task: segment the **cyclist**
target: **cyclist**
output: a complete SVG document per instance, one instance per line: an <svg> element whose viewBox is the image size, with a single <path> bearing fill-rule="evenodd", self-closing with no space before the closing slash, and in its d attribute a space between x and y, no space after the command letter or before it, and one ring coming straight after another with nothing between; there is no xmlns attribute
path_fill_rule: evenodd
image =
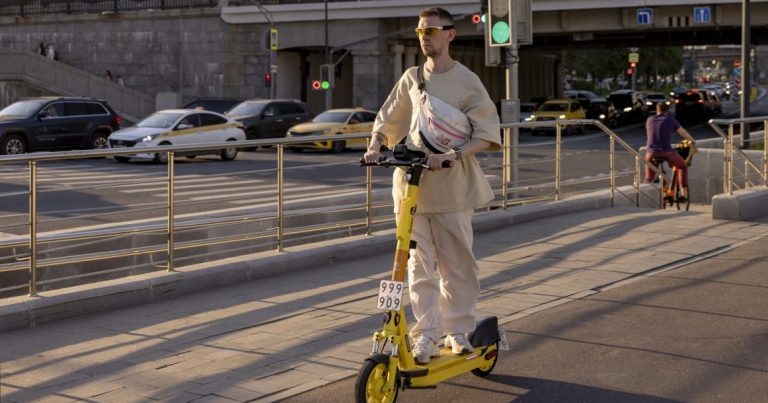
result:
<svg viewBox="0 0 768 403"><path fill-rule="evenodd" d="M646 132L647 136L646 153L645 159L650 163L654 159L663 159L676 169L678 182L681 186L683 190L683 197L688 198L688 169L686 161L674 150L671 144L671 137L673 132L677 133L682 137L690 141L691 145L695 145L695 141L689 132L681 126L677 120L668 114L669 105L664 102L659 102L656 106L657 114L648 118L646 122ZM645 181L649 183L656 179L656 173L646 164L645 173Z"/></svg>

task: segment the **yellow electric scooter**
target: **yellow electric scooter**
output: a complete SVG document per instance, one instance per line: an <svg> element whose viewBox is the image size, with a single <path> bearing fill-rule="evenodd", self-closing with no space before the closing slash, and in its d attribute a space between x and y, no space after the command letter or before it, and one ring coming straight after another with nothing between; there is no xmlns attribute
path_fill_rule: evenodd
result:
<svg viewBox="0 0 768 403"><path fill-rule="evenodd" d="M411 230L419 192L419 183L422 172L428 168L424 153L407 149L404 145L397 145L393 153L394 159L386 159L373 163L360 163L364 166L401 167L406 168L407 188L405 197L401 203L397 218L397 243L391 280L381 280L376 307L385 311L383 329L374 333L372 354L367 358L358 375L355 385L355 402L394 402L400 389L435 388L438 383L468 372L484 378L490 374L498 359L499 349L508 350L507 342L503 330L499 328L496 317L489 317L480 321L468 338L474 348L473 352L461 355L454 355L449 348L441 347L439 356L430 360L428 364L418 365L414 358L403 305L404 283L410 250L416 247L415 242L411 241Z"/></svg>

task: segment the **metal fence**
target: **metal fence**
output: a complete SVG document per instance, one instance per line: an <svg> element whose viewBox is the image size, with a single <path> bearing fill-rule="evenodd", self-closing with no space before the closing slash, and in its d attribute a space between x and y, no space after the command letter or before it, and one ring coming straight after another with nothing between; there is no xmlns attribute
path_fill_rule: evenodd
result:
<svg viewBox="0 0 768 403"><path fill-rule="evenodd" d="M41 232L38 205L41 198L39 182L47 171L38 168L49 162L124 155L132 152L125 149L38 153L0 158L0 164L16 164L22 172L26 165L28 177L28 207L27 234L0 240L0 296L18 295L26 290L32 296L40 290L51 290L85 283L161 270L173 270L175 266L239 256L327 239L366 234L394 227L389 175L375 179L370 169L360 169L360 181L338 189L325 205L315 200L293 199L290 207L284 191L286 166L284 151L291 143L362 138L370 135L315 136L294 140L260 140L201 146L168 146L143 148L142 153L168 153L167 173L155 178L154 186L166 190L166 202L142 206L141 214L153 209L154 219L131 224L118 222L114 225L85 229L79 227ZM485 155L480 158L485 173L501 179L492 184L496 198L482 209L496 209L554 199L610 188L611 205L621 195L632 205L641 205L641 167L645 159L600 122L589 119L535 123L553 129L554 139L541 144L515 144L511 132L513 128L525 129L534 126L528 123L501 125L505 128L503 152ZM221 147L249 148L270 145L275 147L275 167L264 174L275 178L274 201L263 206L248 206L247 210L216 212L209 210L202 216L183 214L194 202L179 202L174 191L177 178L174 156L178 153ZM569 125L594 126L607 136L609 148L607 162L589 161L597 167L608 168L610 173L585 177L569 177L569 167L585 165L581 152L574 152L570 161L563 150L563 129ZM532 149L555 147L538 158L525 157ZM146 178L136 178L128 186L148 186ZM128 217L127 212L105 211L104 215ZM99 215L89 211L83 214L99 223ZM66 213L57 224L75 218ZM646 205L654 205L655 198L647 196L651 202ZM247 172L248 178L253 179L254 172Z"/></svg>
<svg viewBox="0 0 768 403"><path fill-rule="evenodd" d="M16 15L21 16L39 14L57 14L64 13L68 14L81 13L105 13L125 11L156 9L162 10L192 8L210 8L218 6L218 0L2 0L0 4L0 15Z"/></svg>
<svg viewBox="0 0 768 403"><path fill-rule="evenodd" d="M712 119L707 123L724 140L724 163L723 168L724 182L724 193L731 195L735 190L746 189L751 187L768 185L768 117L763 116L740 119ZM749 131L750 125L755 123L762 124L763 138L751 138L761 151L758 156L756 152L748 153L738 144L741 137L735 134L737 127L744 127L745 131ZM743 162L743 169L738 166L739 161ZM724 132L722 127L727 127L727 132Z"/></svg>

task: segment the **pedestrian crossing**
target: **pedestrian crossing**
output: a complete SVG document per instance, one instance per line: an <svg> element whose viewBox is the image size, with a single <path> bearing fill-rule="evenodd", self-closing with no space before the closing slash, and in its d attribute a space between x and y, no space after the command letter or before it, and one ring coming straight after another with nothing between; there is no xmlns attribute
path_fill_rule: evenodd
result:
<svg viewBox="0 0 768 403"><path fill-rule="evenodd" d="M153 166L151 170L141 166L102 164L96 162L92 164L51 164L37 169L37 188L39 193L62 191L76 191L99 195L117 201L123 196L132 201L123 207L140 206L166 202L168 189L166 170ZM276 203L278 192L275 170L254 170L212 174L188 173L177 174L174 181L174 195L176 204L218 202L241 206ZM283 186L284 201L358 194L365 195L365 179L362 174L358 181L343 182L338 185L309 183L299 180L286 180ZM14 166L0 165L0 205L3 196L18 196L28 193L29 172Z"/></svg>

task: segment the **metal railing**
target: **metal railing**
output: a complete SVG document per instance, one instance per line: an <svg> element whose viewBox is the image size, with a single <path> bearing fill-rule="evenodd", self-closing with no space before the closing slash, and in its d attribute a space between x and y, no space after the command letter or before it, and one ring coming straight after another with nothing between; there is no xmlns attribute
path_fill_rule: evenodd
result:
<svg viewBox="0 0 768 403"><path fill-rule="evenodd" d="M64 13L68 14L79 13L104 13L156 9L162 10L190 8L210 8L218 6L219 0L3 0L0 4L0 15L16 15L21 16L37 14L55 14Z"/></svg>
<svg viewBox="0 0 768 403"><path fill-rule="evenodd" d="M29 295L36 296L40 283L37 274L40 269L84 264L146 255L154 267L173 271L179 259L177 252L258 241L273 245L280 252L290 236L294 245L326 234L335 237L359 234L371 234L373 230L392 228L394 224L388 177L382 184L381 201L376 202L374 187L376 183L369 166L365 171L365 189L359 191L363 201L335 202L331 208L305 207L292 215L286 213L284 149L292 144L319 141L369 138L370 134L303 137L299 139L258 140L201 145L142 147L141 153L167 153L165 221L139 225L39 234L38 164L42 162L121 156L135 153L136 149L119 149L40 153L0 157L0 164L25 163L29 169L28 196L28 236L0 242L0 250L12 251L13 262L0 264L0 274L27 271L28 284L1 288L0 292L27 288ZM501 191L494 189L498 197L483 209L494 209L546 200L561 200L564 196L593 191L600 188L584 186L588 182L600 182L607 178L564 180L562 173L562 130L569 125L593 125L609 136L609 169L608 180L612 207L620 185L617 180L624 175L629 177L635 191L634 197L621 193L635 205L640 206L641 164L648 164L635 150L599 121L589 120L566 120L549 122L504 124L504 145L500 163L483 167L488 171L501 171ZM276 146L276 212L250 212L245 214L177 220L175 188L176 175L174 156L180 153L231 147L250 148L268 145ZM554 173L552 177L541 176L535 184L517 177L517 169L550 164L549 160L522 161L514 157L525 147L512 143L510 132L514 128L550 127L555 129ZM162 236L163 243L114 248L99 252L90 247L99 241L138 236L155 237ZM67 284L103 274L90 272L53 276L44 282L50 290L60 283ZM622 173L617 167L616 143L635 161L627 172ZM220 228L224 235L211 235L206 231L201 239L176 239L183 231ZM316 223L303 219L309 214L326 215L336 214L342 217ZM252 225L263 229L231 234L233 225ZM86 246L87 253L68 253L70 245ZM48 246L51 256L40 259L40 245ZM301 225L288 228L286 219L297 217ZM244 252L236 247L233 252L241 254L254 252L248 247ZM363 218L355 218L355 212L363 212ZM488 161L498 161L498 157L493 155ZM122 272L118 267L111 272ZM565 187L575 188L566 192ZM63 254L56 257L54 251Z"/></svg>
<svg viewBox="0 0 768 403"><path fill-rule="evenodd" d="M712 119L707 123L724 141L723 189L726 194L732 195L734 190L745 189L756 186L768 186L768 116L742 119ZM748 128L751 123L763 123L762 153L762 162L761 166L753 162L750 156L734 141L736 125ZM736 166L735 154L743 158L744 166L742 171ZM755 184L752 180L751 172L758 177L759 183ZM722 126L727 126L727 133L722 131Z"/></svg>

